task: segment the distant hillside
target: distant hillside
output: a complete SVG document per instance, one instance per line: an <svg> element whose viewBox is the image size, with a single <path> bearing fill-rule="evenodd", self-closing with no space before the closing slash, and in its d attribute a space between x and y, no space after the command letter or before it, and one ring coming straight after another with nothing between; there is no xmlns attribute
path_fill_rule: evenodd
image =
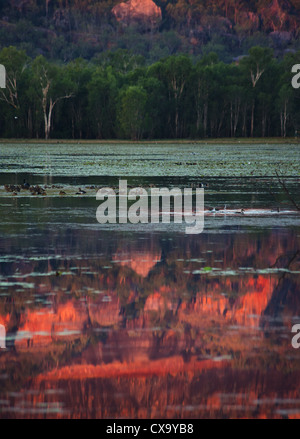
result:
<svg viewBox="0 0 300 439"><path fill-rule="evenodd" d="M154 0L131 0L124 2L117 0L43 0L5 0L0 2L0 48L11 45L24 49L32 57L43 54L50 59L66 61L79 57L90 59L111 50L126 49L146 58L148 63L169 55L182 52L197 56L214 51L225 62L248 52L249 48L255 45L274 48L275 55L281 56L287 51L299 50L300 8L300 0Z"/></svg>

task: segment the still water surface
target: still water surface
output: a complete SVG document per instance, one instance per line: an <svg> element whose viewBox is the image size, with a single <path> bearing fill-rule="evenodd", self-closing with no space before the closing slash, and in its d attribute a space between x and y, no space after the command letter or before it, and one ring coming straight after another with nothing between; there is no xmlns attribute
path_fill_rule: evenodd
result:
<svg viewBox="0 0 300 439"><path fill-rule="evenodd" d="M206 205L239 209L243 207L260 213L253 215L206 215L204 233L197 235L186 235L181 225L98 225L95 215L98 204L95 189L87 189L92 185L118 185L116 177L58 175L54 176L25 172L18 168L16 173L1 173L0 274L0 418L221 418L300 417L300 351L291 347L292 325L300 322L300 218L286 208L277 212L277 205L267 188L271 180L248 178L206 178L210 185L205 195ZM162 180L136 175L127 177L131 185L154 185L189 187L196 181L194 176L169 176ZM3 190L4 183L21 183L25 177L35 184L54 184L43 198L22 192L15 197ZM75 196L79 185L87 190L86 196ZM288 180L291 189L297 187L297 178ZM63 198L57 194L62 188L68 193Z"/></svg>

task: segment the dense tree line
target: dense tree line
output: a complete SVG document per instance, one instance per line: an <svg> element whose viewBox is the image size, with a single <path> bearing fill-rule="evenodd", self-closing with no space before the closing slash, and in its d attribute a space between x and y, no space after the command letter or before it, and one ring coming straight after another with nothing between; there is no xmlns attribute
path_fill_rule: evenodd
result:
<svg viewBox="0 0 300 439"><path fill-rule="evenodd" d="M143 58L131 54L125 50L119 50L92 62L80 59L63 64L51 63L41 55L31 60L25 52L9 46L0 52L0 61L7 69L7 88L0 90L0 136L4 138L51 138L90 139L146 139L272 136L294 136L296 130L300 129L300 91L291 87L292 66L298 63L300 54L287 54L282 61L275 58L269 48L253 47L246 56L235 63L227 64L219 60L216 54L212 53L195 62L186 55L170 56L148 66Z"/></svg>

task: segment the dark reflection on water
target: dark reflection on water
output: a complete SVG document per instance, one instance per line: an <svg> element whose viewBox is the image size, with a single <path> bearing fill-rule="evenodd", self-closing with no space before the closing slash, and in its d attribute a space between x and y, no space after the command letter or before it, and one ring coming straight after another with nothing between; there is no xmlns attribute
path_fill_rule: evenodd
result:
<svg viewBox="0 0 300 439"><path fill-rule="evenodd" d="M300 417L300 352L291 346L291 325L300 322L300 227L295 223L283 228L266 219L263 229L258 222L250 229L243 224L217 223L199 236L190 236L170 230L166 232L146 230L135 233L129 230L97 228L92 219L95 212L92 200L75 200L76 210L70 200L48 202L48 210L41 208L43 200L22 201L28 208L2 198L0 203L8 205L3 214L0 231L0 322L6 333L6 348L0 350L0 418L7 418L70 418L117 418L288 417ZM88 211L87 226L82 227Z"/></svg>

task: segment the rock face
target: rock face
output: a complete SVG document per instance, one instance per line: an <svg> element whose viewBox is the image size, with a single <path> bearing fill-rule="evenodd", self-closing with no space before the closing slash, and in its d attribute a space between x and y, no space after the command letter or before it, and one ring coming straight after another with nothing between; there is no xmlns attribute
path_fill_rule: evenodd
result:
<svg viewBox="0 0 300 439"><path fill-rule="evenodd" d="M117 20L127 25L134 24L142 24L150 27L156 25L160 21L162 16L160 8L151 0L128 0L130 1L120 3L113 8L112 12L115 16Z"/></svg>
<svg viewBox="0 0 300 439"><path fill-rule="evenodd" d="M133 270L139 275L146 278L151 270L161 259L161 252L129 252L119 251L113 255L113 260L119 262L121 266L128 266Z"/></svg>
<svg viewBox="0 0 300 439"><path fill-rule="evenodd" d="M275 32L278 31L289 31L289 32L297 30L298 24L296 18L290 14L290 3L286 0L272 0L269 4L261 8L260 12L263 23L266 30Z"/></svg>

